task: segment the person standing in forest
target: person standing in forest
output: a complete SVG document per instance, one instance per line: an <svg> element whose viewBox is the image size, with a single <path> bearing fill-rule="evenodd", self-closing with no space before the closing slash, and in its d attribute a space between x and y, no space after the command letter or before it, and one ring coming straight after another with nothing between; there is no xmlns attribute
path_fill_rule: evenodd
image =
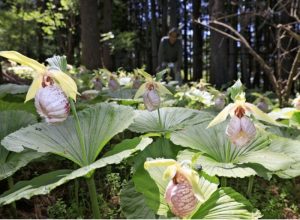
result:
<svg viewBox="0 0 300 220"><path fill-rule="evenodd" d="M171 77L180 84L182 83L181 73L180 73L182 61L182 46L181 39L179 39L179 32L177 28L173 28L168 32L168 36L165 36L161 39L159 47L158 56L158 70L161 70L166 68L169 67L171 71Z"/></svg>

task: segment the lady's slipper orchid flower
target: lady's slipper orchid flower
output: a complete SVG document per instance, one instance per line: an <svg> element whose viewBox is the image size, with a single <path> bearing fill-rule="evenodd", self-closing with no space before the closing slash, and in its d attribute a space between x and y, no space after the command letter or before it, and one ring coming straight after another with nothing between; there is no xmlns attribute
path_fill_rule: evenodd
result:
<svg viewBox="0 0 300 220"><path fill-rule="evenodd" d="M119 89L120 87L120 85L117 79L116 75L112 74L111 74L109 78L108 86L111 91L115 91Z"/></svg>
<svg viewBox="0 0 300 220"><path fill-rule="evenodd" d="M253 123L247 116L243 116L240 118L236 116L233 116L230 121L226 129L226 133L230 140L233 144L239 147L243 146L253 139L255 137L256 133L256 129Z"/></svg>
<svg viewBox="0 0 300 220"><path fill-rule="evenodd" d="M33 81L27 93L25 101L26 102L34 98L39 89L46 86L51 85L54 83L56 84L63 90L67 97L71 97L74 100L76 100L77 90L77 86L73 79L69 76L60 70L55 68L48 68L42 64L19 53L15 51L1 51L0 56L4 57L8 59L29 67L33 68L36 72L33 76Z"/></svg>
<svg viewBox="0 0 300 220"><path fill-rule="evenodd" d="M68 116L70 111L70 105L68 100L63 91L58 87L54 85L48 85L50 86L43 87L39 89L35 97L35 106L40 116L45 118L46 122L51 123L61 122L65 120Z"/></svg>
<svg viewBox="0 0 300 220"><path fill-rule="evenodd" d="M252 114L256 119L264 121L275 125L280 126L280 124L263 112L257 107L254 105L245 101L245 93L241 93L236 97L235 102L236 103L231 103L224 108L209 124L207 128L211 127L225 121L229 114L232 118L234 115L240 118L241 118L245 115L247 115L248 116Z"/></svg>
<svg viewBox="0 0 300 220"><path fill-rule="evenodd" d="M148 111L153 111L159 108L160 102L160 97L157 92L155 88L156 85L152 83L148 83L146 86L147 89L146 90L143 96L144 105L145 105Z"/></svg>
<svg viewBox="0 0 300 220"><path fill-rule="evenodd" d="M163 175L163 180L170 180L167 186L165 193L165 198L173 214L181 218L189 216L195 209L199 203L204 201L203 197L199 191L197 187L199 184L199 177L198 173L193 170L183 162L181 164L171 159L157 159L159 160L146 161L144 165L145 169L158 166L168 166Z"/></svg>
<svg viewBox="0 0 300 220"><path fill-rule="evenodd" d="M144 103L146 107L149 111L152 111L158 108L160 103L160 96L165 94L169 94L172 95L172 93L159 82L154 81L151 75L143 71L140 73L145 77L146 81L147 82L143 83L137 91L134 97L134 99L136 99L142 96L143 96Z"/></svg>

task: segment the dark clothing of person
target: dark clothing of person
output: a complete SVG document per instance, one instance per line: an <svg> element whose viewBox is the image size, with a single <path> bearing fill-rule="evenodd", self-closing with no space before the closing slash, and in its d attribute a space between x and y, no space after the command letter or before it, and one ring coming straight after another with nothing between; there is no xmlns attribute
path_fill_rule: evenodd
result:
<svg viewBox="0 0 300 220"><path fill-rule="evenodd" d="M158 63L160 66L164 63L177 63L178 68L182 67L181 66L182 60L182 44L180 39L177 39L175 43L173 45L169 42L169 38L170 37L166 36L162 38L159 46L158 57Z"/></svg>
<svg viewBox="0 0 300 220"><path fill-rule="evenodd" d="M169 38L168 36L162 38L159 46L158 57L158 70L160 70L170 67L170 69L172 78L177 81L178 81L181 85L182 81L180 73L182 61L182 44L180 39L176 39L175 43L173 44L170 43ZM168 64L172 63L174 65L171 65L172 67Z"/></svg>

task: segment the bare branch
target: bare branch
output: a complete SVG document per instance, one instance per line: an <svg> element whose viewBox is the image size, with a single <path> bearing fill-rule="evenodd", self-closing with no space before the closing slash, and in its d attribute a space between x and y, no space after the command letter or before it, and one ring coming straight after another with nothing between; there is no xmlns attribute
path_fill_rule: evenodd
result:
<svg viewBox="0 0 300 220"><path fill-rule="evenodd" d="M297 75L297 70L300 65L300 49L298 49L298 51L292 65L287 83L285 94L285 100L288 100L291 90L293 82L294 81L298 78L296 77L300 74Z"/></svg>
<svg viewBox="0 0 300 220"><path fill-rule="evenodd" d="M216 28L209 25L207 25L203 23L198 20L193 20L193 22L197 23L203 26L213 30L226 36L236 41L240 41L241 40L237 38L232 35L229 34Z"/></svg>
<svg viewBox="0 0 300 220"><path fill-rule="evenodd" d="M285 25L280 24L276 26L279 27L277 28L283 29L287 32L294 38L298 41L300 41L300 35L294 32L289 28Z"/></svg>
<svg viewBox="0 0 300 220"><path fill-rule="evenodd" d="M247 48L249 52L254 58L261 66L264 71L268 77L277 95L280 95L280 90L279 92L278 84L275 77L274 73L274 69L269 66L257 52L253 50L253 49L249 44L247 40L236 30L232 27L224 23L219 21L214 20L209 22L211 24L216 24L225 28L226 28L236 35L242 44ZM211 28L210 24L209 27Z"/></svg>

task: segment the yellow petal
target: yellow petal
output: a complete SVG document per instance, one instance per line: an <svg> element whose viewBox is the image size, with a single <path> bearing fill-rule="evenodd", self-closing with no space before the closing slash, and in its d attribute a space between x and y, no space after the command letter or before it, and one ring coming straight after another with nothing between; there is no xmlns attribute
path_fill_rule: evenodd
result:
<svg viewBox="0 0 300 220"><path fill-rule="evenodd" d="M63 91L64 91L67 96L67 97L71 97L72 99L76 101L76 95L80 93L77 92L77 86L74 80L68 75L63 72L55 70L51 70L50 73L50 74L55 80L59 85Z"/></svg>
<svg viewBox="0 0 300 220"><path fill-rule="evenodd" d="M224 119L225 121L230 112L235 106L236 105L232 103L228 105L211 121L207 127L208 128L209 128L224 121Z"/></svg>
<svg viewBox="0 0 300 220"><path fill-rule="evenodd" d="M27 93L25 101L26 102L30 100L35 97L36 93L38 90L38 89L42 87L42 75L40 75L33 79L33 81Z"/></svg>
<svg viewBox="0 0 300 220"><path fill-rule="evenodd" d="M168 166L173 165L177 163L175 160L171 159L156 159L154 160L150 160L145 162L144 164L144 168L147 169L154 167L161 166Z"/></svg>
<svg viewBox="0 0 300 220"><path fill-rule="evenodd" d="M8 59L16 62L23 65L28 66L32 68L38 72L38 73L42 73L46 71L46 67L42 64L19 53L15 51L1 51L0 54L0 56L4 57Z"/></svg>
<svg viewBox="0 0 300 220"><path fill-rule="evenodd" d="M169 180L173 178L176 174L178 170L178 164L173 164L175 165L168 166L166 170L164 171L163 176L163 180Z"/></svg>
<svg viewBox="0 0 300 220"><path fill-rule="evenodd" d="M146 89L146 84L148 83L145 83L141 85L137 91L134 97L134 99L136 99L143 95L145 93Z"/></svg>
<svg viewBox="0 0 300 220"><path fill-rule="evenodd" d="M145 71L143 70L145 69L136 69L136 72L141 75L147 80L152 80L152 76Z"/></svg>
<svg viewBox="0 0 300 220"><path fill-rule="evenodd" d="M156 83L157 87L158 87L157 91L158 91L160 95L168 94L172 95L172 93L164 86L160 83Z"/></svg>
<svg viewBox="0 0 300 220"><path fill-rule="evenodd" d="M267 122L271 124L273 124L278 126L282 126L281 124L277 122L265 113L259 109L259 108L254 105L249 103L245 103L245 107L251 112L256 119Z"/></svg>

